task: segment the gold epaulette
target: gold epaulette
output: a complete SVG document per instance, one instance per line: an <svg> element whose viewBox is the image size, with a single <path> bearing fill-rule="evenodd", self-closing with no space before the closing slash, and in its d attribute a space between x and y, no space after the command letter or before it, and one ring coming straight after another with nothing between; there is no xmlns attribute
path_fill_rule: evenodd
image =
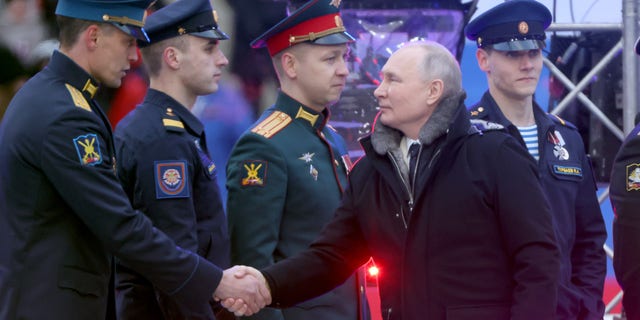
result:
<svg viewBox="0 0 640 320"><path fill-rule="evenodd" d="M559 123L563 124L561 125L566 125L566 121L558 116L554 114L548 113L557 119Z"/></svg>
<svg viewBox="0 0 640 320"><path fill-rule="evenodd" d="M276 111L270 115L258 124L251 130L252 132L263 136L268 139L280 131L292 122L292 118L284 112Z"/></svg>
<svg viewBox="0 0 640 320"><path fill-rule="evenodd" d="M90 112L92 112L92 111L89 104L80 91L71 85L69 84L65 84L66 87L70 94L75 106Z"/></svg>
<svg viewBox="0 0 640 320"><path fill-rule="evenodd" d="M162 120L165 128L166 129L170 131L175 131L180 132L185 131L183 122L181 121L179 117L174 114L172 108L168 107Z"/></svg>

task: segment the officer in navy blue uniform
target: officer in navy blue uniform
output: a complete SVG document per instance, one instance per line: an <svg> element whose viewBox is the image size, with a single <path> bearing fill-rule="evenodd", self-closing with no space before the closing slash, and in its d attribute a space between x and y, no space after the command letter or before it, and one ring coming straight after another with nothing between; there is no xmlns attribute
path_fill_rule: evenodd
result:
<svg viewBox="0 0 640 320"><path fill-rule="evenodd" d="M213 295L231 297L259 298L256 287L243 288L239 283L231 282L233 269L223 270L192 252L183 249L158 229L141 213L133 209L116 175L115 150L109 122L94 97L100 85L118 87L126 71L137 58L135 39L148 40L143 31L143 17L150 0L59 0L56 9L60 31L60 49L54 53L49 65L27 82L11 101L0 128L0 222L7 231L0 235L0 245L8 247L9 257L0 263L5 270L0 279L0 319L102 319L113 315L112 256L116 257L147 278L161 291L187 306L196 306L207 302ZM262 301L248 307L256 309L268 301Z"/></svg>
<svg viewBox="0 0 640 320"><path fill-rule="evenodd" d="M234 147L227 165L228 214L232 251L232 263L257 267L266 267L302 251L316 238L322 228L331 218L340 201L347 184L347 173L351 166L345 142L334 129L327 125L330 116L329 107L339 99L349 73L345 59L348 49L348 43L354 40L346 31L339 14L340 0L313 0L306 3L252 42L254 48L267 47L280 81L280 91L274 105L268 108L251 128L242 135ZM282 310L264 309L251 319L291 320L318 319L357 320L358 298L355 277L351 277L345 284L322 296Z"/></svg>
<svg viewBox="0 0 640 320"><path fill-rule="evenodd" d="M167 234L181 247L196 253L220 267L227 268L230 263L229 243L226 220L216 179L219 170L210 158L202 123L190 111L198 95L211 93L217 90L222 70L229 62L220 50L218 41L228 39L227 35L217 28L216 14L208 0L179 0L150 15L145 23L145 30L150 40L149 45L141 43L141 53L150 78L150 88L142 104L121 120L115 131L118 176L134 208L144 212L158 228ZM181 306L169 296L155 290L149 281L132 270L124 262L116 265L116 306L119 319L216 319L212 310L213 301L188 309Z"/></svg>
<svg viewBox="0 0 640 320"><path fill-rule="evenodd" d="M602 298L604 281L606 273L606 258L603 246L606 239L606 232L596 193L597 189L589 160L585 153L583 142L576 128L571 124L553 115L545 113L532 98L542 69L542 50L545 46L545 30L551 22L551 14L545 6L533 0L513 0L498 5L471 21L465 29L466 36L477 43L478 49L476 55L479 66L487 75L489 88L480 101L470 109L471 116L481 127L486 120L504 125L510 134L517 138L537 161L541 182L552 210L562 262L559 281L557 319L602 319L604 310Z"/></svg>
<svg viewBox="0 0 640 320"><path fill-rule="evenodd" d="M616 278L624 292L622 302L627 320L640 320L640 213L638 209L640 204L640 124L636 126L629 134L616 155L613 166L610 181L610 196L615 215L613 226L614 259L613 264ZM635 52L640 56L640 38L635 42Z"/></svg>

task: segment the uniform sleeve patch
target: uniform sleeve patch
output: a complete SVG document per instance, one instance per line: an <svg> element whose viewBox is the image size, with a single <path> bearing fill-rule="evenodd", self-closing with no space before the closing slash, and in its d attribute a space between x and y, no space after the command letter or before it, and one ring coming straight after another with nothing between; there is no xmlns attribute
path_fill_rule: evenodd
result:
<svg viewBox="0 0 640 320"><path fill-rule="evenodd" d="M626 190L629 191L636 191L640 190L640 163L634 163L626 166L626 175L627 179L626 184Z"/></svg>
<svg viewBox="0 0 640 320"><path fill-rule="evenodd" d="M86 166L94 166L102 163L102 156L99 143L99 140L96 134L85 134L72 139L79 158L81 165Z"/></svg>
<svg viewBox="0 0 640 320"><path fill-rule="evenodd" d="M188 185L187 165L186 161L156 161L154 164L155 175L154 176L156 184L156 199L175 198L186 198L190 196Z"/></svg>
<svg viewBox="0 0 640 320"><path fill-rule="evenodd" d="M251 160L242 162L242 166L245 171L245 175L242 177L241 184L243 186L264 186L266 182L267 166L268 165L266 161Z"/></svg>

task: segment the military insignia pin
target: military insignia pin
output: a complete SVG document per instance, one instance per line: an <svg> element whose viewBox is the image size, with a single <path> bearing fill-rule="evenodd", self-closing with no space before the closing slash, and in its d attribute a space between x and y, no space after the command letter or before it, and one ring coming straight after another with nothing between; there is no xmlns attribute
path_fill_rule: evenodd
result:
<svg viewBox="0 0 640 320"><path fill-rule="evenodd" d="M626 174L627 178L626 189L628 191L634 191L640 190L640 163L634 163L626 166Z"/></svg>
<svg viewBox="0 0 640 320"><path fill-rule="evenodd" d="M300 157L298 159L302 160L306 163L308 163L312 162L313 159L312 159L315 154L316 153L312 153L306 152L308 153L305 153Z"/></svg>
<svg viewBox="0 0 640 320"><path fill-rule="evenodd" d="M316 182L318 178L318 171L311 163L309 166L309 172L312 177Z"/></svg>
<svg viewBox="0 0 640 320"><path fill-rule="evenodd" d="M566 143L565 142L561 134L560 134L557 130L552 133L553 132L549 132L548 136L550 143L551 141L554 145L553 151L554 155L555 156L560 160L567 160L571 157L570 156L568 152L564 147Z"/></svg>
<svg viewBox="0 0 640 320"><path fill-rule="evenodd" d="M330 0L332 1L328 4L334 6L337 8L339 8L341 1L342 0Z"/></svg>
<svg viewBox="0 0 640 320"><path fill-rule="evenodd" d="M243 162L243 167L246 171L246 175L241 181L241 186L264 186L266 181L267 162L263 161L255 161L251 160Z"/></svg>
<svg viewBox="0 0 640 320"><path fill-rule="evenodd" d="M187 165L186 161L182 160L183 161L157 161L154 163L156 194L157 199L172 198L185 198L190 196L188 184Z"/></svg>
<svg viewBox="0 0 640 320"><path fill-rule="evenodd" d="M100 148L99 141L97 135L92 133L93 134L88 134L79 136L73 139L73 142L79 158L80 162L83 166L94 166L102 163L102 156Z"/></svg>

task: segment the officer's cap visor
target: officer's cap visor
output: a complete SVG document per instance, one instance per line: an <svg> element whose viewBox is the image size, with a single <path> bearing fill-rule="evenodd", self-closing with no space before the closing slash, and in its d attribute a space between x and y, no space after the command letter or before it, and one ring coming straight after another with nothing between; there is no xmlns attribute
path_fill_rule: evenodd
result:
<svg viewBox="0 0 640 320"><path fill-rule="evenodd" d="M355 41L355 37L354 39L349 33L345 32L337 32L339 33L334 33L317 39L311 42L315 44L326 45L334 45L348 43Z"/></svg>
<svg viewBox="0 0 640 320"><path fill-rule="evenodd" d="M225 40L230 39L228 35L222 31L217 29L212 29L210 30L206 30L201 32L197 32L189 33L190 35L204 38L221 40Z"/></svg>
<svg viewBox="0 0 640 320"><path fill-rule="evenodd" d="M503 42L495 43L490 46L495 50L500 51L519 51L539 49L544 49L546 45L544 41L540 40L531 39L529 40L519 40Z"/></svg>
<svg viewBox="0 0 640 320"><path fill-rule="evenodd" d="M113 25L125 33L130 35L137 39L137 40L148 43L150 41L144 29L140 27L129 25L125 25L118 23L112 23L112 25Z"/></svg>

